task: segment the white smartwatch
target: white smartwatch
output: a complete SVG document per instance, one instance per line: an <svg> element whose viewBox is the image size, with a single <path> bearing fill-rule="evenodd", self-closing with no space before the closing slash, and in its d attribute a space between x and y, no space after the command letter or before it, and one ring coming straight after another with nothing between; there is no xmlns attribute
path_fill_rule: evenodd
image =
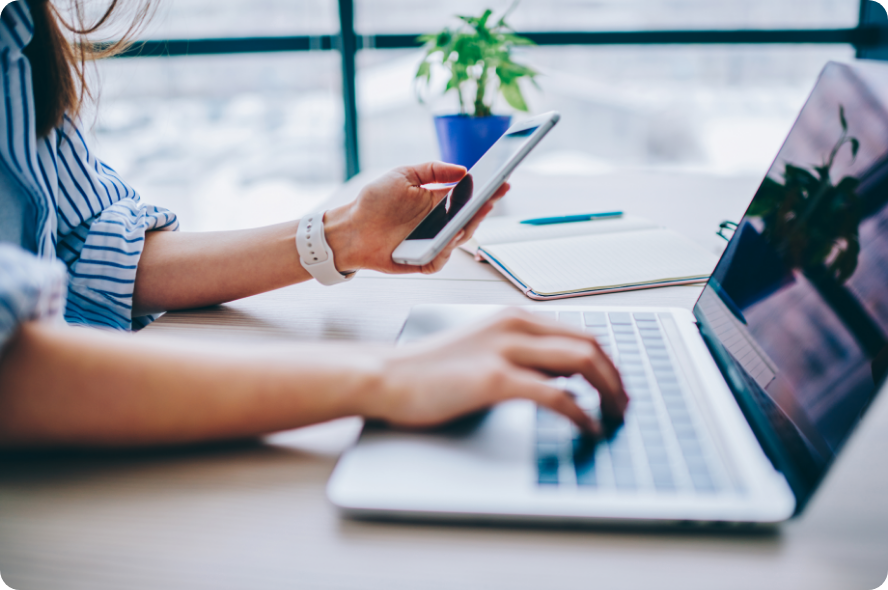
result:
<svg viewBox="0 0 888 590"><path fill-rule="evenodd" d="M333 253L326 241L323 222L325 211L304 215L300 221L297 231L296 245L301 265L321 284L329 286L347 281L354 277L356 273L341 274L335 267Z"/></svg>

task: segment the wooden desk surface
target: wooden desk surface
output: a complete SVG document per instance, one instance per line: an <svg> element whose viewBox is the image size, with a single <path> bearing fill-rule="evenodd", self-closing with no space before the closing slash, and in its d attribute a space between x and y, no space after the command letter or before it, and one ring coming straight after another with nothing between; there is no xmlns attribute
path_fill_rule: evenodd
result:
<svg viewBox="0 0 888 590"><path fill-rule="evenodd" d="M880 586L888 572L888 398L878 399L804 515L771 534L751 535L466 526L358 522L341 519L325 497L324 486L338 456L358 435L360 420L349 419L275 435L257 443L115 455L0 456L0 571L7 584L16 589L209 589L344 588L417 589L591 587L601 588L764 589L871 589ZM160 334L189 339L197 348L205 338L252 341L338 339L391 343L412 304L442 302L526 304L530 302L490 269L457 252L450 266L437 277L395 278L365 272L350 283L331 288L305 284L211 309L169 314L136 337L150 338ZM719 244L711 235L720 220L739 218L759 180L641 174L569 179L515 176L513 192L500 213L554 214L550 203L557 200L562 212L619 208L658 219L713 249ZM605 305L665 304L691 308L700 288L680 287L546 303ZM366 176L344 187L331 202L349 198Z"/></svg>

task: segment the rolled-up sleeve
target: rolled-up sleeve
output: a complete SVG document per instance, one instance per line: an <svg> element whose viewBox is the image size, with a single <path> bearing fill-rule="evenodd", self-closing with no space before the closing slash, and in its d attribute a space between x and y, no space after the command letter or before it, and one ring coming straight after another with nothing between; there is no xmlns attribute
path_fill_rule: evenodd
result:
<svg viewBox="0 0 888 590"><path fill-rule="evenodd" d="M62 322L62 313L65 307L67 276L66 268L59 261L42 259L18 247L8 244L0 244L0 351L4 350L8 341L21 323L37 320Z"/></svg>
<svg viewBox="0 0 888 590"><path fill-rule="evenodd" d="M65 316L69 323L99 325L125 330L140 329L158 317L151 315L135 317L131 314L137 267L142 253L146 232L155 230L176 229L178 225L175 215L168 211L141 203L136 199L129 198L119 201L84 223L64 239L64 252L70 275L67 306Z"/></svg>
<svg viewBox="0 0 888 590"><path fill-rule="evenodd" d="M82 135L71 120L67 120L60 132L62 136L58 150L59 222L58 256L66 263L70 276L68 296L65 318L69 323L96 325L125 330L140 329L158 317L151 315L132 317L132 306L136 274L147 231L174 231L180 228L176 215L166 209L142 203L139 195L112 169L91 153Z"/></svg>

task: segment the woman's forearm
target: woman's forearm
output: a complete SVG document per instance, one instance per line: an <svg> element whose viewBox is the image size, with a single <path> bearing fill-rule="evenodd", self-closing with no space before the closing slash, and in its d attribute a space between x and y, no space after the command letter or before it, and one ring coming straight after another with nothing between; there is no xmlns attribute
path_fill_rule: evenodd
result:
<svg viewBox="0 0 888 590"><path fill-rule="evenodd" d="M72 446L107 447L162 445L246 437L328 420L359 413L360 397L375 388L381 374L378 359L359 348L344 354L340 346L334 355L327 345L228 348L150 340L89 330L51 327L26 323L10 342L0 361L0 445L7 447Z"/></svg>
<svg viewBox="0 0 888 590"><path fill-rule="evenodd" d="M123 334L27 323L7 342L0 360L0 447L45 447L49 446L122 447L166 445L247 437L354 415L411 427L432 426L508 399L525 398L568 416L584 429L595 432L601 429L579 406L569 391L550 382L552 376L582 375L600 393L602 414L612 419L620 419L629 403L616 369L591 335L514 309L457 332L449 332L407 347L364 347L345 343L230 347L155 339Z"/></svg>
<svg viewBox="0 0 888 590"><path fill-rule="evenodd" d="M171 310L208 306L238 299L310 279L310 275L301 267L295 243L298 221L262 228L238 231L197 233L161 232L149 232L138 267L135 286L133 309L134 316Z"/></svg>
<svg viewBox="0 0 888 590"><path fill-rule="evenodd" d="M202 233L149 232L138 266L133 301L133 315L138 316L157 312L214 305L275 289L313 278L301 266L295 242L298 220L269 227L240 231ZM336 268L341 272L370 269L388 273L431 273L440 270L458 245L468 240L495 202L510 188L505 183L433 261L421 266L399 265L392 260L392 253L444 196L447 192L422 188L428 184L457 182L465 175L463 167L440 163L428 163L423 165L396 169L365 187L356 201L327 211L324 220L326 242L334 254Z"/></svg>

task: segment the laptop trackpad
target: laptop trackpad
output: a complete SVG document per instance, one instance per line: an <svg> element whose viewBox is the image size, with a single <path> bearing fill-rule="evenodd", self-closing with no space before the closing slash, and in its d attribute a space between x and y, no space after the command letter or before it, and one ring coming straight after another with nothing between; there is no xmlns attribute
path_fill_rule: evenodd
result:
<svg viewBox="0 0 888 590"><path fill-rule="evenodd" d="M536 487L534 444L535 405L531 402L520 400L503 403L485 413L465 418L435 431L418 433L368 427L362 434L360 443L343 457L331 479L328 490L331 500L343 508L387 509L445 512L453 510L474 512L486 497L493 503L507 491L514 493L521 488L531 493Z"/></svg>

